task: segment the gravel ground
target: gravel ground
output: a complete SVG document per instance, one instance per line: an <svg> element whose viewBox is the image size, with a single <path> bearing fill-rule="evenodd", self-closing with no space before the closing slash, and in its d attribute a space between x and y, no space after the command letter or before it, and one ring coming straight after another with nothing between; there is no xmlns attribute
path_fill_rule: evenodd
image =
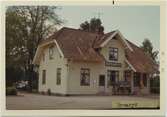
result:
<svg viewBox="0 0 167 117"><path fill-rule="evenodd" d="M142 97L132 96L51 96L36 94L26 93L22 93L18 96L7 96L6 99L6 109L13 110L31 110L50 109L112 109L112 102L125 101L138 101L142 103L148 102L149 101L152 103L156 102L154 101L159 101L159 96L146 96Z"/></svg>

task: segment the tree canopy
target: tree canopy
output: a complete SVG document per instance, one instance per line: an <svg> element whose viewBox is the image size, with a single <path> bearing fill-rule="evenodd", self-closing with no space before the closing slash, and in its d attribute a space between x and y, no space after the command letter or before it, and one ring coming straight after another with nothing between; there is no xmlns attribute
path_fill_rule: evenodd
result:
<svg viewBox="0 0 167 117"><path fill-rule="evenodd" d="M52 34L52 33L56 31L56 26L63 24L63 20L57 15L56 10L60 8L59 7L51 6L8 6L6 12L6 63L7 69L10 67L18 67L26 71L30 71L30 66L32 65L32 61L36 50L38 45L41 40L47 38L47 36Z"/></svg>
<svg viewBox="0 0 167 117"><path fill-rule="evenodd" d="M142 41L142 46L141 47L144 51L146 53L149 55L150 55L151 58L156 62L158 55L158 51L157 50L155 51L153 50L153 46L150 40L148 39L144 39L143 43Z"/></svg>
<svg viewBox="0 0 167 117"><path fill-rule="evenodd" d="M102 27L102 23L101 19L97 18L90 18L92 19L88 22L89 21L86 21L80 24L80 29L85 31L94 32L103 33L104 29L103 25Z"/></svg>

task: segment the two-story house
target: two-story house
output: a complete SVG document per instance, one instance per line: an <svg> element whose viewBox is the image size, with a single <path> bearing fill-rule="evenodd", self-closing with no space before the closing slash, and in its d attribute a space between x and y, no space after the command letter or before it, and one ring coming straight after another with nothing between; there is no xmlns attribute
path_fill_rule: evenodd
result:
<svg viewBox="0 0 167 117"><path fill-rule="evenodd" d="M117 30L105 34L93 33L84 31L77 29L66 28L62 28L51 36L40 43L37 49L33 62L33 64L39 65L39 92L47 92L48 88L53 93L66 95L81 94L96 94L100 93L107 94L116 94L122 91L123 94L126 91L132 94L143 93L149 94L149 86L150 88L149 80L153 73L157 72L158 69L157 66L148 55L144 53L142 49L138 47L134 44L125 39L121 33Z"/></svg>

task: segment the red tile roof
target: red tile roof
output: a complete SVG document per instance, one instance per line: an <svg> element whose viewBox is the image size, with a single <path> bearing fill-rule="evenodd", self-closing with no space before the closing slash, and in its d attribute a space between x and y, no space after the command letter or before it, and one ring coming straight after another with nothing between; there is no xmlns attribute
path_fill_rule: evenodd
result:
<svg viewBox="0 0 167 117"><path fill-rule="evenodd" d="M135 69L137 72L147 73L158 72L158 65L152 60L150 56L146 54L143 50L131 42L127 40L127 41L133 49L135 51L126 50L126 57L127 59L130 63Z"/></svg>
<svg viewBox="0 0 167 117"><path fill-rule="evenodd" d="M51 36L46 40L43 41L39 44L47 43L45 42L51 41L55 39L60 47L63 53L65 58L68 58L74 60L81 61L100 62L104 61L104 57L101 56L96 50L99 46L102 43L111 35L116 31L114 31L110 32L103 35L98 35L100 34L88 32L77 29L67 28L65 27L63 28ZM149 72L149 73L154 71L158 69L157 68L156 64L152 61L150 57L143 52L141 48L138 47L129 41L127 41L133 49L134 51L127 50L126 55L127 59L137 72Z"/></svg>
<svg viewBox="0 0 167 117"><path fill-rule="evenodd" d="M47 39L49 41L55 39L60 47L63 53L65 58L68 58L73 60L82 61L98 62L102 62L103 60L103 58L97 53L93 47L94 44L95 46L96 39L97 41L99 37L100 39L100 35L96 34L98 33L93 33L87 32L77 29L68 28L64 27L56 33ZM42 42L39 44L44 43L46 42Z"/></svg>

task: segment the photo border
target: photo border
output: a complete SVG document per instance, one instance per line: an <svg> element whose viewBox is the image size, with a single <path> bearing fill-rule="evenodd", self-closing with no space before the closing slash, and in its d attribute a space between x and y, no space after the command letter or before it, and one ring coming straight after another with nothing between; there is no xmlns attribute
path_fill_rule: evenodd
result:
<svg viewBox="0 0 167 117"><path fill-rule="evenodd" d="M104 0L106 1L98 0L86 0L82 1L82 0L78 1L66 0L62 1L62 0L53 1L53 0L49 1L45 0L38 2L40 1L20 1L9 1L5 0L7 1L1 1L1 10L0 8L1 14L1 28L2 30L0 32L1 42L0 46L1 50L1 55L0 59L1 63L2 66L0 67L1 75L0 83L2 84L1 87L0 99L1 111L3 116L51 116L55 115L60 116L137 116L152 116L150 115L159 116L164 116L165 114L165 90L164 92L165 86L165 81L164 83L165 77L165 46L166 42L165 37L166 39L165 29L166 19L165 15L166 3L165 1L156 0L158 1L152 0L146 0L148 1L142 0L118 0L120 1L114 0L116 4L112 5L112 0ZM160 109L158 110L129 110L77 110L47 110L6 110L6 105L5 84L5 10L6 6L15 5L52 5L54 4L58 6L73 5L99 5L124 6L135 6L151 5L160 6L160 53L159 51L160 59Z"/></svg>

